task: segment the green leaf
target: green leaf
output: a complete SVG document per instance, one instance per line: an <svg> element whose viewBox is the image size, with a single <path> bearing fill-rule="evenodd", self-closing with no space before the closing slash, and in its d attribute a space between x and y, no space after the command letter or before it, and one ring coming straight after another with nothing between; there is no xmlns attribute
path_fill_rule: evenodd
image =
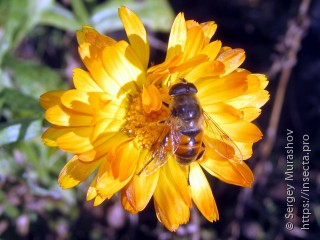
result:
<svg viewBox="0 0 320 240"><path fill-rule="evenodd" d="M34 0L8 0L6 1L0 1L0 26L2 26L2 32L0 38L0 65L2 64L2 60L6 53L7 53L19 45L21 41L28 33L32 29L39 23L40 18L45 10L51 6L54 0L40 0L42 1Z"/></svg>
<svg viewBox="0 0 320 240"><path fill-rule="evenodd" d="M28 96L22 93L18 90L9 88L4 88L0 93L0 106L9 110L16 118L30 116L38 115L38 116L42 114L42 109L40 106L38 99L36 99L30 96Z"/></svg>
<svg viewBox="0 0 320 240"><path fill-rule="evenodd" d="M108 32L123 29L121 22L118 15L118 8L122 5L127 7L136 13L145 25L154 31L169 31L171 27L174 17L174 13L169 4L168 1L164 0L159 1L151 0L138 1L132 0L124 0L120 1L116 0L112 0L105 3L95 8L91 19L94 28L101 32Z"/></svg>
<svg viewBox="0 0 320 240"><path fill-rule="evenodd" d="M17 59L11 58L5 58L4 67L10 69L11 75L11 85L18 89L23 93L27 95L32 96L36 99L43 93L53 89L63 89L67 86L62 82L61 77L58 73L50 68L31 61L22 61ZM1 88L1 82L0 85Z"/></svg>
<svg viewBox="0 0 320 240"><path fill-rule="evenodd" d="M12 122L3 124L0 124L0 146L3 145L15 142L22 140L26 140L40 135L42 131L42 119L35 118L31 118L29 119L25 119Z"/></svg>
<svg viewBox="0 0 320 240"><path fill-rule="evenodd" d="M72 12L57 3L53 5L48 9L44 12L41 18L41 24L52 26L61 29L68 31L74 31L81 28L82 23L75 16Z"/></svg>
<svg viewBox="0 0 320 240"><path fill-rule="evenodd" d="M90 19L86 8L83 2L84 1L75 0L71 0L71 4L73 9L73 11L77 17L81 22L85 24L89 24Z"/></svg>

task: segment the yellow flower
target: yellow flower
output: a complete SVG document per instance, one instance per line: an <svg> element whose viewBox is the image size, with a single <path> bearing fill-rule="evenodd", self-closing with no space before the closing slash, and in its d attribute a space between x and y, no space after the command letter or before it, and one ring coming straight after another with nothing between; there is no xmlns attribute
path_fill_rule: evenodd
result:
<svg viewBox="0 0 320 240"><path fill-rule="evenodd" d="M92 28L87 26L77 33L80 56L87 70L74 69L73 80L75 89L64 91L53 91L43 94L40 99L41 104L46 110L45 118L53 125L42 136L45 145L59 148L74 155L61 171L58 182L64 189L74 187L95 172L95 176L87 193L87 200L94 200L95 207L120 191L123 208L132 213L142 211L153 197L157 217L169 231L175 231L181 224L188 223L192 201L208 221L215 221L219 218L216 204L209 184L202 169L225 182L249 188L253 181L253 174L244 161L252 155L252 144L262 138L261 132L251 121L259 116L261 107L270 98L266 90L267 80L264 75L251 73L244 69L239 68L246 56L243 50L223 47L220 41L210 41L217 27L214 22L198 23L192 20L186 21L182 13L177 15L171 30L166 58L163 63L148 68L149 60L149 44L146 30L138 17L130 10L125 7L120 7L119 14L130 42L117 41L109 37L101 35ZM212 142L220 140L212 138L208 131L204 129L204 143L207 147L203 156L198 160L183 166L176 161L175 154L167 154L168 159L162 167L157 168L150 174L143 173L148 157L159 141L159 137L164 131L164 124L170 117L170 110L168 106L172 101L168 93L170 87L184 80L195 85L198 91L197 96L203 109L220 127L233 141L230 146L234 154L230 160L218 154Z"/></svg>

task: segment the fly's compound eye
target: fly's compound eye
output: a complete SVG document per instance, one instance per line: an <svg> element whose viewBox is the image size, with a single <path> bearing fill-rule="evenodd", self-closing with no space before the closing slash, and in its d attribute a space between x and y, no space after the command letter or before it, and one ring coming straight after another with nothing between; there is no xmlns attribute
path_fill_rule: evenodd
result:
<svg viewBox="0 0 320 240"><path fill-rule="evenodd" d="M191 83L185 82L180 82L182 83L178 83L174 85L173 85L169 91L169 95L172 96L180 95L184 94L188 94L192 93L195 94L197 93L197 89L195 85Z"/></svg>

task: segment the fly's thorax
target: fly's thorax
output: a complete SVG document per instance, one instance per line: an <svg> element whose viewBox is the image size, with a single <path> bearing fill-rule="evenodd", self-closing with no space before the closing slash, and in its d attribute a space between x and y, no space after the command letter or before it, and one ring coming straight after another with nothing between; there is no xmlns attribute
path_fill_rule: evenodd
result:
<svg viewBox="0 0 320 240"><path fill-rule="evenodd" d="M200 106L199 102L195 94L193 93L187 93L189 94L184 94L173 96L172 97L172 102L170 106L170 109L172 116L179 118L183 121L188 122L196 120L200 118L202 114L202 110Z"/></svg>

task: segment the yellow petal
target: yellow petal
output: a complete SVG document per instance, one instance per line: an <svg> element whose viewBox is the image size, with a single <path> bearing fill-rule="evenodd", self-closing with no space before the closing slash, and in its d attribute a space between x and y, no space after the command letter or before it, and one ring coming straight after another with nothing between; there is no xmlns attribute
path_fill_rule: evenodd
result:
<svg viewBox="0 0 320 240"><path fill-rule="evenodd" d="M200 25L197 21L193 20L186 20L186 25L188 30L195 26L199 26Z"/></svg>
<svg viewBox="0 0 320 240"><path fill-rule="evenodd" d="M249 159L252 155L253 151L252 150L253 143L247 143L235 142L235 143L240 150L242 155L243 160L245 160Z"/></svg>
<svg viewBox="0 0 320 240"><path fill-rule="evenodd" d="M216 25L215 22L211 21L203 23L200 24L200 25L204 34L205 38L204 45L205 43L205 45L209 43L212 37L216 31L217 27L217 23Z"/></svg>
<svg viewBox="0 0 320 240"><path fill-rule="evenodd" d="M265 88L266 84L267 81L265 76L264 75L256 74L248 74L247 78L248 84L248 88L246 94L252 93L257 91L262 90ZM248 73L250 73L249 71Z"/></svg>
<svg viewBox="0 0 320 240"><path fill-rule="evenodd" d="M135 53L139 59L143 66L146 71L148 65L149 59L149 53L150 53L148 37L145 29L141 21L137 15L129 9L123 6L119 8L119 15L124 27L129 40L132 47Z"/></svg>
<svg viewBox="0 0 320 240"><path fill-rule="evenodd" d="M217 208L215 200L212 193L211 188L199 164L194 162L190 166L190 171L189 180L191 188L192 198L199 210L204 216L207 220L212 221L210 222L215 221L219 219L218 209Z"/></svg>
<svg viewBox="0 0 320 240"><path fill-rule="evenodd" d="M56 147L58 146L56 142L57 138L69 132L71 130L67 127L51 126L43 133L42 137L42 141L48 146L52 147Z"/></svg>
<svg viewBox="0 0 320 240"><path fill-rule="evenodd" d="M112 45L117 42L116 41L108 36L102 35L99 33L93 28L89 26L83 26L81 30L76 31L77 40L79 45L88 43L93 46L99 49L109 45Z"/></svg>
<svg viewBox="0 0 320 240"><path fill-rule="evenodd" d="M45 114L45 119L51 123L60 126L70 126L74 127L75 126L79 127L86 126L90 126L92 122L93 118L92 116L75 112L75 111L70 110L60 105L55 105L47 110Z"/></svg>
<svg viewBox="0 0 320 240"><path fill-rule="evenodd" d="M96 185L97 181L96 183L97 176L95 176L90 185L87 192L86 200L89 201L93 199L97 196Z"/></svg>
<svg viewBox="0 0 320 240"><path fill-rule="evenodd" d="M96 186L95 186L98 196L102 197L104 199L110 199L113 195L114 194L122 188L122 186L120 182L113 178L112 172L111 165L110 161L105 157L99 168L97 173Z"/></svg>
<svg viewBox="0 0 320 240"><path fill-rule="evenodd" d="M106 200L111 198L111 196L107 197L108 196L97 195L94 200L94 204L93 204L95 207L100 205L101 204Z"/></svg>
<svg viewBox="0 0 320 240"><path fill-rule="evenodd" d="M197 64L185 75L185 79L186 79L190 82L195 82L202 78L210 77L214 77L224 73L224 65L222 62L218 61L209 61L198 64Z"/></svg>
<svg viewBox="0 0 320 240"><path fill-rule="evenodd" d="M262 137L262 134L260 130L257 126L250 122L244 121L240 121L229 124L224 124L219 126L228 134L228 135L233 141L250 143L259 141Z"/></svg>
<svg viewBox="0 0 320 240"><path fill-rule="evenodd" d="M76 89L72 89L72 90L67 91L62 95L61 99L62 105L70 109L79 113L85 113L83 114L93 115L95 112L100 106L99 107L101 93L90 93L82 91Z"/></svg>
<svg viewBox="0 0 320 240"><path fill-rule="evenodd" d="M240 120L244 118L244 113L235 108L230 105L221 102L209 105L205 103L202 106L204 111L218 124L224 123L222 124L231 123Z"/></svg>
<svg viewBox="0 0 320 240"><path fill-rule="evenodd" d="M118 84L120 88L115 96L120 96L125 93L135 92L137 86L141 89L143 84L146 80L145 72L143 68L142 64L136 55L131 47L125 41L121 41L116 44L112 46L104 48L103 53L103 65L111 79L113 81Z"/></svg>
<svg viewBox="0 0 320 240"><path fill-rule="evenodd" d="M147 151L142 151L139 157L139 162L136 172L129 183L123 188L121 195L124 202L122 203L129 203L131 209L135 212L142 211L146 207L152 196L154 192L158 182L159 175L159 171L155 171L155 172L149 175L142 174L138 175L138 172L142 169Z"/></svg>
<svg viewBox="0 0 320 240"><path fill-rule="evenodd" d="M73 68L73 82L75 86L75 88L82 91L93 92L101 92L103 91L93 79L92 75L88 72L84 70L79 68L75 68L74 70Z"/></svg>
<svg viewBox="0 0 320 240"><path fill-rule="evenodd" d="M61 98L62 94L66 91L50 91L45 93L40 96L40 102L41 106L45 109L47 109L56 105L59 105L61 101Z"/></svg>
<svg viewBox="0 0 320 240"><path fill-rule="evenodd" d="M92 147L93 148L88 151L82 151L84 152L78 154L79 159L84 162L89 162L101 157L105 155L110 151L111 151L112 147L120 145L127 142L131 140L125 133L120 132L116 131L118 132L105 132L101 134L102 136L92 143Z"/></svg>
<svg viewBox="0 0 320 240"><path fill-rule="evenodd" d="M153 83L154 83L154 79L152 75L152 73L156 74L160 73L164 73L166 74L168 73L168 69L172 68L178 65L181 61L183 55L182 54L178 54L180 55L175 56L172 58L168 59L161 63L157 65L152 66L149 68L148 69L148 80L149 78L151 79L150 82ZM150 76L151 74L151 78Z"/></svg>
<svg viewBox="0 0 320 240"><path fill-rule="evenodd" d="M176 56L177 56L183 52L185 44L187 37L187 32L185 19L183 13L179 13L175 19L171 29L170 35L168 43L168 49L166 57L166 60L171 59Z"/></svg>
<svg viewBox="0 0 320 240"><path fill-rule="evenodd" d="M208 44L202 49L201 54L204 54L208 56L210 60L215 60L217 56L220 51L222 45L221 41L217 40L215 41L214 41Z"/></svg>
<svg viewBox="0 0 320 240"><path fill-rule="evenodd" d="M187 194L191 198L191 194L189 190L185 187L187 183L186 175L182 174L181 170L178 165L174 159L170 159L160 170L160 174L157 187L154 193L154 205L158 220L163 223L166 228L171 231L176 231L180 224L184 224L189 220L190 214L189 208L191 203L187 203L185 198ZM173 164L177 164L173 169L169 169L175 165ZM172 164L168 164L171 160Z"/></svg>
<svg viewBox="0 0 320 240"><path fill-rule="evenodd" d="M269 100L270 96L268 91L264 90L260 90L249 94L245 94L237 97L233 99L228 100L227 103L231 105L236 108L254 107L259 108L262 106Z"/></svg>
<svg viewBox="0 0 320 240"><path fill-rule="evenodd" d="M245 162L236 162L225 160L216 160L217 155L214 150L209 148L206 152L204 161L199 162L202 167L208 172L212 175L218 178L222 181L232 184L245 187L251 187L254 177L252 172Z"/></svg>
<svg viewBox="0 0 320 240"><path fill-rule="evenodd" d="M117 99L112 99L107 95L101 95L100 102L99 111L97 108L94 116L93 123L94 127L93 134L93 139L97 138L100 134L106 131L112 132L113 131L117 131L121 128L124 123L126 119L127 110L130 103L130 99L126 97Z"/></svg>
<svg viewBox="0 0 320 240"><path fill-rule="evenodd" d="M245 53L243 49L231 49L233 50L226 51L222 53L221 52L217 58L217 60L218 60L223 62L225 66L225 75L230 73L235 70L242 64L245 59Z"/></svg>
<svg viewBox="0 0 320 240"><path fill-rule="evenodd" d="M96 54L99 55L95 58L90 59L84 58L83 61L86 67L89 71L94 81L98 87L98 88L102 89L103 92L109 93L114 96L116 96L118 92L121 87L117 82L112 79L104 67L104 66L101 60L103 52L101 50L100 52Z"/></svg>
<svg viewBox="0 0 320 240"><path fill-rule="evenodd" d="M85 152L91 150L93 147L92 143L90 140L90 136L92 129L89 127L77 127L73 128L69 127L67 132L65 128L61 128L60 132L61 136L57 138L56 143L60 149L61 149L67 152L76 153L74 154Z"/></svg>
<svg viewBox="0 0 320 240"><path fill-rule="evenodd" d="M173 67L169 68L170 73L179 72L180 72L179 75L185 75L184 72L188 72L196 66L205 62L208 61L208 57L206 55L202 54L200 54L188 59L189 60L187 60L176 66L171 66Z"/></svg>
<svg viewBox="0 0 320 240"><path fill-rule="evenodd" d="M91 163L86 163L79 161L78 157L76 156L75 156L70 160L68 162L61 171L58 180L59 185L64 189L71 188L77 185L81 182L85 180L98 166L100 164L100 160L95 161Z"/></svg>
<svg viewBox="0 0 320 240"><path fill-rule="evenodd" d="M184 49L183 57L182 61L184 61L196 56L197 55L200 53L203 47L204 43L204 37L203 32L201 28L196 26L187 31L187 38Z"/></svg>
<svg viewBox="0 0 320 240"><path fill-rule="evenodd" d="M108 198L111 198L113 194L121 190L131 179L135 171L137 163L138 157L137 158L138 152L136 148L132 142L116 147L108 156L108 160L103 163L99 169L98 173L96 189L97 189L98 195Z"/></svg>
<svg viewBox="0 0 320 240"><path fill-rule="evenodd" d="M246 107L241 109L243 113L243 119L247 121L251 122L257 118L261 113L261 109L254 107Z"/></svg>
<svg viewBox="0 0 320 240"><path fill-rule="evenodd" d="M147 87L143 86L142 98L142 102L144 110L146 113L150 113L152 111L159 111L162 106L162 102L161 95L158 89L152 84Z"/></svg>
<svg viewBox="0 0 320 240"><path fill-rule="evenodd" d="M108 155L108 159L111 163L111 167L112 173L114 178L119 180L120 182L125 181L129 178L131 178L136 169L139 156L138 145L137 147L134 141L130 141L120 145L116 148L114 148L110 151Z"/></svg>

